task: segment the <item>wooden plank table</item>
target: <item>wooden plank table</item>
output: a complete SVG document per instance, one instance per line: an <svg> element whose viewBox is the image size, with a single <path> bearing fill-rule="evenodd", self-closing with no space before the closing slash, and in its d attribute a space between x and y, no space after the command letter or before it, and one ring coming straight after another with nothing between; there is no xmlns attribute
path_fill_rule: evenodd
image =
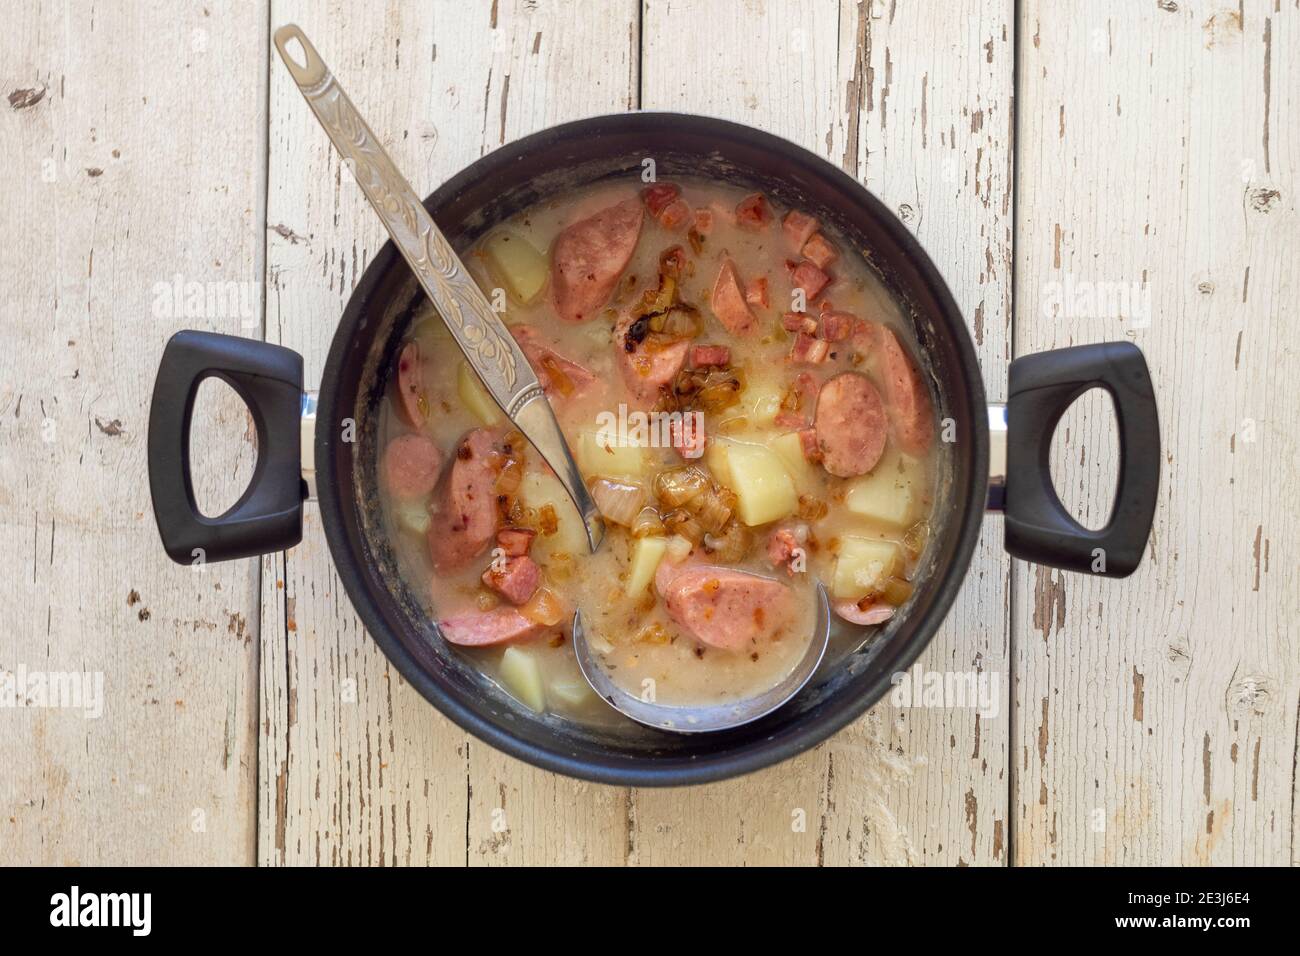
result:
<svg viewBox="0 0 1300 956"><path fill-rule="evenodd" d="M27 0L1 37L0 204L13 238L0 255L11 344L0 357L0 586L16 624L0 632L0 671L77 671L103 675L103 716L50 708L0 709L0 843L4 859L46 863L770 863L965 864L1294 863L1300 640L1295 367L1300 173L1300 9L1290 0L1060 4L1006 0L709 0L347 2L126 4L54 10ZM261 337L301 351L314 384L347 295L385 236L269 48L270 25L302 25L421 193L500 144L565 119L638 107L723 115L785 136L845 167L898 212L939 264L971 326L991 398L1002 398L1012 356L1065 345L1127 337L1146 351L1160 400L1166 454L1155 528L1144 566L1128 581L1093 580L1008 561L990 518L956 607L917 666L929 672L982 672L997 682L995 710L881 706L810 754L748 778L690 790L642 791L589 785L531 769L462 734L403 682L364 633L336 577L313 505L299 547L261 560L197 568L172 566L156 543L143 460L148 401L162 345L187 326ZM1105 519L1117 458L1109 407L1088 395L1065 416L1052 460L1066 504L1096 525ZM215 389L200 418L200 499L216 508L238 496L257 455L240 401Z"/></svg>

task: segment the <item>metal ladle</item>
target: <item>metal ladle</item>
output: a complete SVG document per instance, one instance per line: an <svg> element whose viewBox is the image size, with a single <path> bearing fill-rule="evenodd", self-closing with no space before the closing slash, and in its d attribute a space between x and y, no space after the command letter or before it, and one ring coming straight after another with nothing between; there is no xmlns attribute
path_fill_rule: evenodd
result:
<svg viewBox="0 0 1300 956"><path fill-rule="evenodd" d="M755 696L726 703L698 706L659 703L651 696L638 696L615 683L593 655L583 629L580 613L575 613L573 623L573 644L579 667L587 681L600 696L615 709L636 722L663 730L685 733L695 733L728 730L752 722L778 709L792 698L806 685L818 668L828 647L831 623L829 603L824 585L817 583L818 618L809 645L800 661L777 685Z"/></svg>
<svg viewBox="0 0 1300 956"><path fill-rule="evenodd" d="M495 402L552 468L583 520L591 552L598 550L605 533L604 524L577 467L549 402L524 354L420 200L301 29L289 23L274 31L274 44L296 84L463 353ZM573 644L581 671L592 688L615 709L641 724L682 732L719 731L751 722L783 705L805 685L820 664L829 641L830 611L824 588L818 584L818 624L803 659L780 684L755 697L726 704L701 707L679 707L642 699L617 686L593 657L579 612L573 618ZM287 48L294 40L301 48L302 62Z"/></svg>

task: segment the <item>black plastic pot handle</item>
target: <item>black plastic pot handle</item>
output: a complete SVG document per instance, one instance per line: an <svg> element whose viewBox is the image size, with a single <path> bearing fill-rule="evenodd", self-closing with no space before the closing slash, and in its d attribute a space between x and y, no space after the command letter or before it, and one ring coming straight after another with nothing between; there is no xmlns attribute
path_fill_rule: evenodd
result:
<svg viewBox="0 0 1300 956"><path fill-rule="evenodd" d="M1160 451L1158 415L1151 379L1142 352L1131 343L1121 342L1072 347L1018 358L1010 364L1007 412L1007 461L1004 545L1013 556L1053 567L1114 577L1126 577L1139 566L1150 532L1159 489ZM1113 400L1119 427L1120 468L1116 498L1109 524L1096 532L1082 527L1064 508L1053 487L1049 464L1051 439L1059 419L1078 396L1094 387L1106 388Z"/></svg>
<svg viewBox="0 0 1300 956"><path fill-rule="evenodd" d="M163 353L152 398L148 436L148 462L150 487L156 521L166 554L178 563L204 563L258 555L294 546L302 537L302 502L307 492L301 474L300 418L304 376L302 356L286 348L246 338L195 331L181 331L172 336ZM232 387L247 404L257 429L258 459L246 493L225 513L212 519L201 514L196 504L190 472L190 424L198 386L208 377L217 377Z"/></svg>

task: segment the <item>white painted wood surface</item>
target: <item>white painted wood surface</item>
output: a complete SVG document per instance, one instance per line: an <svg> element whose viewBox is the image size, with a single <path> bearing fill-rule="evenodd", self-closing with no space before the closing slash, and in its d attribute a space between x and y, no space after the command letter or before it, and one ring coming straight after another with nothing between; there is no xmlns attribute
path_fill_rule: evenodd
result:
<svg viewBox="0 0 1300 956"><path fill-rule="evenodd" d="M1017 695L1013 845L1018 863L1286 864L1295 860L1294 786L1300 657L1296 424L1300 399L1294 383L1300 329L1293 319L1300 245L1297 191L1300 186L1300 11L1290 2L1114 4L1103 17L1063 3L1025 4L1022 21L1016 353L1126 337L1145 350L1159 396L1164 454L1160 503L1146 562L1124 582L1029 570L1019 576L1014 601ZM1112 453L1099 457L1113 429L1109 417L1071 413L1056 465L1072 504L1099 525L1110 500L1083 493L1116 464ZM1116 313L1089 306L1081 292L1104 284L1138 285L1150 303ZM1068 276L1080 294L1061 297Z"/></svg>
<svg viewBox="0 0 1300 956"><path fill-rule="evenodd" d="M25 3L10 6L0 38L0 215L10 236L0 249L5 341L0 360L0 587L8 622L0 631L0 671L95 672L103 678L103 714L96 720L70 709L0 709L0 859L44 864L248 862L254 847L257 690L257 568L248 561L196 570L173 565L159 548L144 463L149 401L162 348L171 333L185 327L260 335L263 238L266 10L249 3L182 9L169 4L115 4L108 8ZM253 452L244 405L232 397L215 405L195 438L206 459L198 479L201 499L233 501L251 470ZM186 307L154 292L177 278L211 292L241 283L228 308Z"/></svg>
<svg viewBox="0 0 1300 956"><path fill-rule="evenodd" d="M707 112L776 132L841 165L901 214L942 268L964 313L973 318L985 374L992 384L1003 380L1009 351L1011 188L1012 5L970 3L850 4L803 3L733 4L650 0L644 20L643 107ZM816 750L782 766L743 779L689 791L636 793L636 859L655 862L1001 863L1005 860L1010 712L1002 679L996 718L982 719L971 709L894 708L887 702ZM1007 562L995 525L990 525L976 555L969 579L943 630L915 665L918 669L1006 674L1008 662ZM805 832L791 827L801 810L809 821Z"/></svg>
<svg viewBox="0 0 1300 956"><path fill-rule="evenodd" d="M1268 0L1222 11L1199 3L1065 5L997 2L616 0L582 5L504 0L420 5L281 0L159 17L158 11L52 12L29 2L0 42L4 92L46 89L0 105L0 205L28 241L0 252L13 346L0 359L0 526L4 590L20 626L0 636L0 669L103 670L107 711L98 722L56 710L0 711L0 843L30 862L458 863L1152 863L1293 862L1297 698L1296 447L1290 428L1300 403L1285 384L1298 338L1285 314L1295 295L1298 11ZM1126 582L1101 582L1010 564L990 520L956 608L918 666L933 671L981 671L998 679L998 713L882 706L814 752L743 780L684 791L633 791L582 784L533 770L467 738L406 686L363 632L336 578L313 505L301 545L282 555L196 571L170 565L155 542L144 470L144 431L153 376L165 337L182 326L261 335L304 353L308 383L317 381L338 315L383 233L269 48L268 23L302 25L421 193L501 143L568 118L641 106L723 115L779 133L841 164L897 211L937 261L972 327L991 399L1002 396L1010 354L1128 335L1148 353L1160 398L1167 457L1154 541L1143 569ZM1072 506L1100 521L1114 426L1089 401L1066 416L1054 466ZM266 282L253 316L158 317L152 286L179 273L188 281ZM212 468L199 468L205 501L235 495L253 460L238 402L223 401L204 435ZM1149 324L1047 308L1065 274L1087 283L1138 281L1151 297ZM141 70L115 67L129 47Z"/></svg>

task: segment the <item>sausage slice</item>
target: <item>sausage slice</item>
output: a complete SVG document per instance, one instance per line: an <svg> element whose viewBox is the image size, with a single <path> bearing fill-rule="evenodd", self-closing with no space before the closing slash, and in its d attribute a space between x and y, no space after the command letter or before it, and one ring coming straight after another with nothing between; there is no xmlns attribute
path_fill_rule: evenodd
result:
<svg viewBox="0 0 1300 956"><path fill-rule="evenodd" d="M710 303L713 311L723 325L733 334L740 335L750 332L756 325L756 320L747 302L734 261L729 258L724 258L712 292Z"/></svg>
<svg viewBox="0 0 1300 956"><path fill-rule="evenodd" d="M892 329L882 326L877 338L877 360L886 406L893 424L894 435L899 447L910 456L921 456L927 451L933 439L934 427L933 408L928 390L898 337Z"/></svg>
<svg viewBox="0 0 1300 956"><path fill-rule="evenodd" d="M884 406L877 390L866 377L856 372L846 372L832 378L821 387L816 404L815 430L823 467L834 477L851 477L865 474L874 468L883 453L888 427Z"/></svg>
<svg viewBox="0 0 1300 956"><path fill-rule="evenodd" d="M459 444L446 481L442 489L438 508L428 532L429 551L436 571L447 571L461 568L480 555L494 538L499 524L495 487L498 471L492 432L487 429L475 429L467 434Z"/></svg>
<svg viewBox="0 0 1300 956"><path fill-rule="evenodd" d="M568 226L556 238L551 249L553 302L559 316L566 321L581 322L591 318L607 302L636 248L644 217L643 205L636 199L628 199Z"/></svg>
<svg viewBox="0 0 1300 956"><path fill-rule="evenodd" d="M541 335L533 328L526 326L512 326L510 331L519 344L535 373L540 384L550 398L566 398L579 396L597 381L597 377L585 367L567 359L541 342Z"/></svg>
<svg viewBox="0 0 1300 956"><path fill-rule="evenodd" d="M545 630L544 626L531 620L514 607L500 607L487 611L477 611L452 617L439 621L440 630L447 641L460 646L493 646L528 639L537 636Z"/></svg>
<svg viewBox="0 0 1300 956"><path fill-rule="evenodd" d="M662 583L657 579L670 618L702 644L727 651L747 650L760 641L776 637L791 624L794 616L793 592L782 582L750 573L718 566L695 565L682 568Z"/></svg>
<svg viewBox="0 0 1300 956"><path fill-rule="evenodd" d="M397 498L408 499L424 497L431 493L437 483L442 463L442 455L436 444L426 436L417 434L404 434L392 440L384 450L382 476L387 489Z"/></svg>
<svg viewBox="0 0 1300 956"><path fill-rule="evenodd" d="M420 427L427 418L429 407L423 381L423 369L418 344L414 341L410 341L404 346L399 355L397 365L397 388L399 395L398 410L402 419L409 425Z"/></svg>
<svg viewBox="0 0 1300 956"><path fill-rule="evenodd" d="M649 406L658 398L660 388L668 386L683 367L692 346L690 340L685 339L662 344L648 339L643 335L639 341L633 327L637 324L630 316L625 316L614 328L614 344L617 363L623 378L635 402L642 406Z"/></svg>

